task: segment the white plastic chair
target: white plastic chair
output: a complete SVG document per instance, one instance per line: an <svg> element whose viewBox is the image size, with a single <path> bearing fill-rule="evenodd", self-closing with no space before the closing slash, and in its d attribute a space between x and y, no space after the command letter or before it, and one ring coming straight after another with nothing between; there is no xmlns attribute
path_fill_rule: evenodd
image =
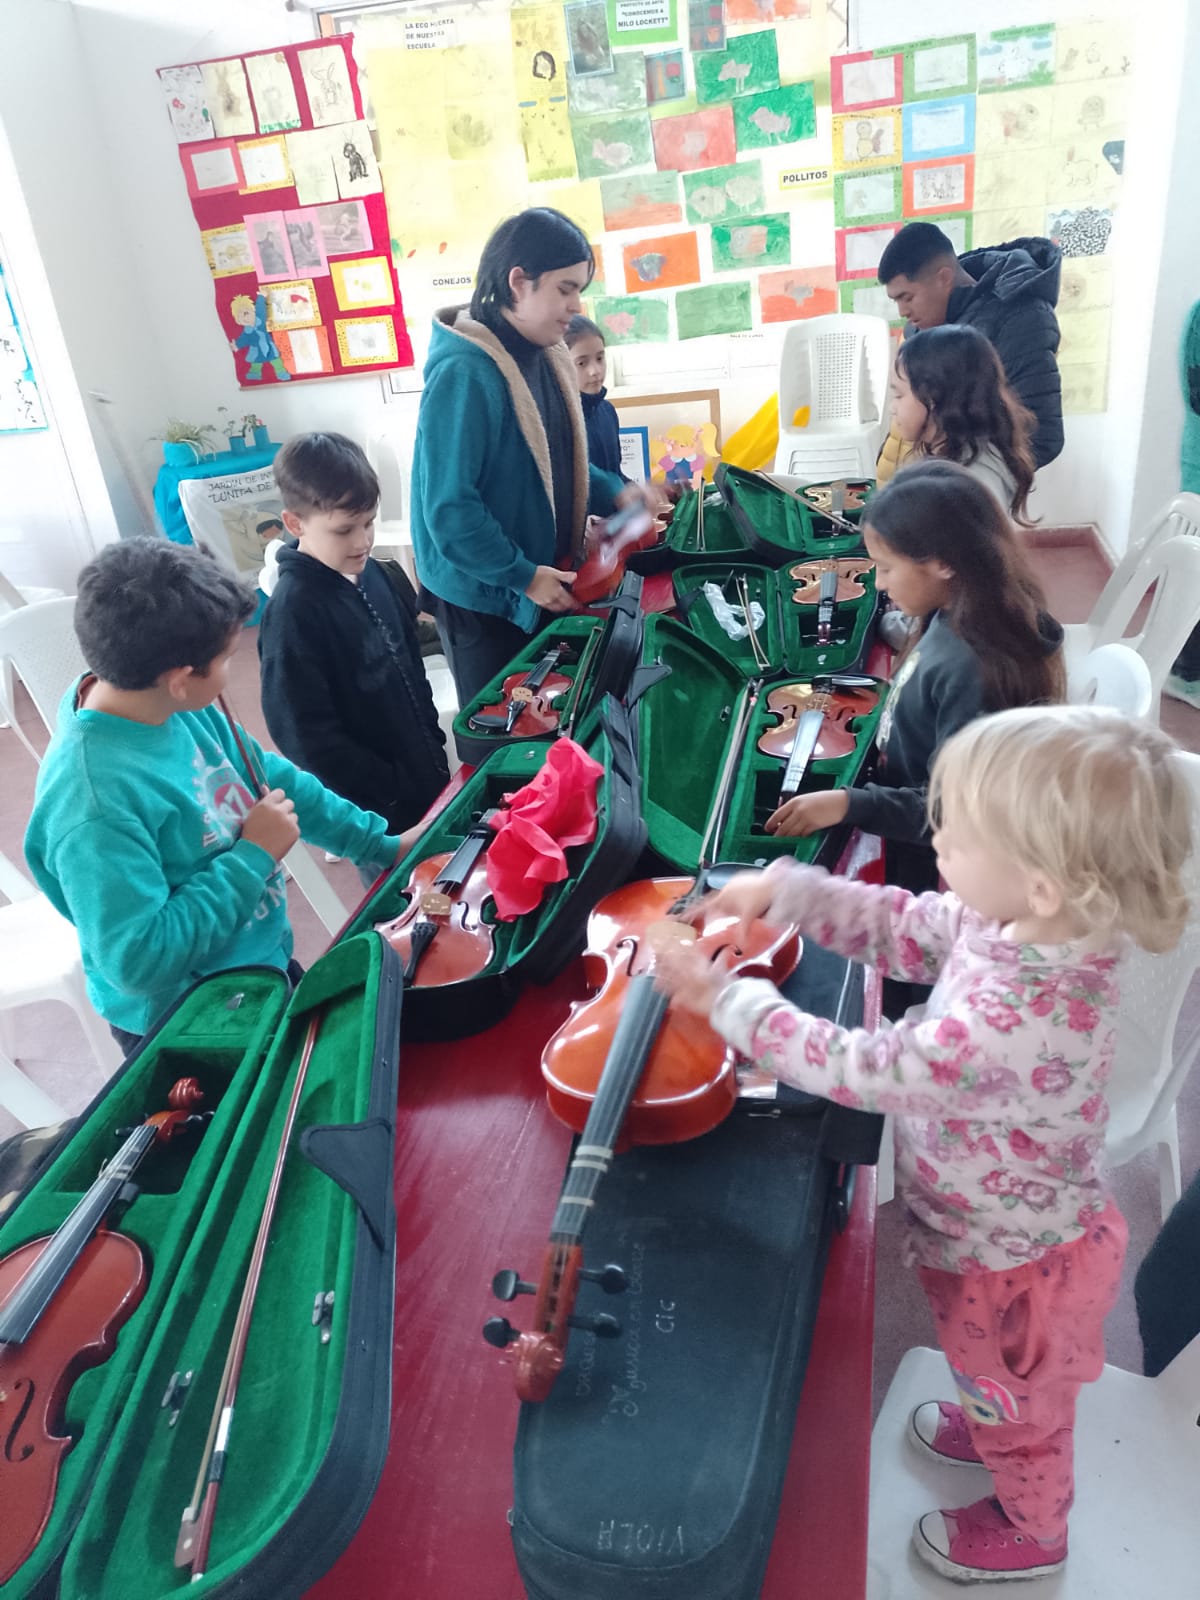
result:
<svg viewBox="0 0 1200 1600"><path fill-rule="evenodd" d="M73 626L74 597L62 597L28 604L0 615L0 694L3 698L2 710L14 732L36 762L41 759L17 720L13 703L12 674L21 680L46 728L53 730L61 700L73 680L85 670L85 662Z"/></svg>
<svg viewBox="0 0 1200 1600"><path fill-rule="evenodd" d="M838 314L801 321L790 327L785 337L780 366L779 405L780 427L774 471L812 483L847 477L872 477L886 424L885 405L891 354L888 323L882 318L850 314ZM800 428L792 422L798 410L808 407L808 424Z"/></svg>
<svg viewBox="0 0 1200 1600"><path fill-rule="evenodd" d="M1092 649L1121 639L1133 615L1154 579L1145 575L1145 564L1159 545L1176 537L1200 539L1200 494L1181 493L1161 508L1147 528L1131 542L1109 578L1087 621L1065 626L1064 653L1069 669Z"/></svg>
<svg viewBox="0 0 1200 1600"><path fill-rule="evenodd" d="M38 587L14 584L0 571L0 616L30 604L63 597L63 590L51 587ZM8 708L12 706L14 699L14 688L11 664L0 657L0 729L9 726Z"/></svg>
<svg viewBox="0 0 1200 1600"><path fill-rule="evenodd" d="M1130 644L1118 642L1104 645L1094 650L1073 669L1068 669L1067 700L1074 704L1091 704L1119 711L1130 717L1143 719L1149 716L1155 702L1151 672L1145 661Z"/></svg>
<svg viewBox="0 0 1200 1600"><path fill-rule="evenodd" d="M1156 1378L1150 1379L1106 1365L1098 1382L1085 1386L1079 1398L1075 1436L1076 1501L1071 1515L1070 1554L1062 1571L1052 1577L1023 1581L1016 1587L1022 1600L1150 1600L1183 1600L1194 1593L1200 1562L1200 1523L1195 1514L1195 1490L1200 1478L1200 1341L1198 1337ZM982 1468L947 1466L918 1454L906 1437L908 1418L916 1406L932 1399L958 1401L948 1366L940 1351L916 1347L904 1355L872 1431L867 1600L962 1600L963 1587L935 1575L913 1554L909 1542L914 1521L927 1510L965 1505L989 1492L990 1478Z"/></svg>
<svg viewBox="0 0 1200 1600"><path fill-rule="evenodd" d="M60 1122L69 1114L27 1077L12 1057L4 1014L16 1007L53 999L74 1010L97 1064L111 1072L121 1064L122 1051L88 1001L76 931L13 863L0 853L0 893L10 903L0 906L0 1105L28 1128Z"/></svg>

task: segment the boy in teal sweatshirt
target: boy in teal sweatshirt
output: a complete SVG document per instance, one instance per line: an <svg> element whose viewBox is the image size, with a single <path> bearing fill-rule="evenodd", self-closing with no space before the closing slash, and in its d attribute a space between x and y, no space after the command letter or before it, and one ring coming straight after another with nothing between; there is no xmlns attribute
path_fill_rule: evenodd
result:
<svg viewBox="0 0 1200 1600"><path fill-rule="evenodd" d="M243 741L272 789L259 799L226 720L215 705L254 598L230 573L196 550L152 537L109 544L80 574L74 625L90 669L66 694L40 774L25 843L26 860L41 889L78 931L90 999L127 1051L197 979L219 970L254 963L289 969L293 945L281 861L299 837L358 864L391 864L401 847L380 816L362 811L242 732Z"/></svg>

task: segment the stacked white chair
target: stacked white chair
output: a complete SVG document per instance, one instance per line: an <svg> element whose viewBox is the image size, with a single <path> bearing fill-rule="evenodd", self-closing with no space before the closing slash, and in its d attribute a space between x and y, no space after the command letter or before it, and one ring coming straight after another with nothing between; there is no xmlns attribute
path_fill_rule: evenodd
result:
<svg viewBox="0 0 1200 1600"><path fill-rule="evenodd" d="M779 436L774 472L808 483L851 477L872 477L886 427L886 402L891 356L889 326L883 318L850 314L838 314L801 321L790 327L783 343L779 383ZM797 421L797 413L809 413L803 427Z"/></svg>

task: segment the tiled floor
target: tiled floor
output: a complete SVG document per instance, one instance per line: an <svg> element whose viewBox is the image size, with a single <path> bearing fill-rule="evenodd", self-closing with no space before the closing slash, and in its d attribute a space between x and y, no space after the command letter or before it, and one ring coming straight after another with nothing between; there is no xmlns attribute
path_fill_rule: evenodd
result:
<svg viewBox="0 0 1200 1600"><path fill-rule="evenodd" d="M68 1110L84 1106L100 1086L103 1077L90 1062L74 1018L62 1007L40 1005L12 1013L11 1047L32 1079ZM913 1275L900 1265L901 1216L895 1203L880 1211L876 1317L876 1399L877 1405L905 1348L933 1340L928 1314ZM1146 1156L1115 1174L1115 1192L1130 1224L1131 1242L1124 1294L1109 1324L1109 1359L1139 1371L1141 1359L1131 1295L1132 1274L1159 1226L1157 1180L1152 1157ZM1085 548L1039 548L1033 555L1052 612L1064 622L1084 620L1107 574L1097 554ZM0 850L19 863L24 826L32 800L37 769L10 729L0 730ZM234 664L229 690L237 711L257 737L266 738L258 699L255 633L247 629ZM1200 1073L1188 1085L1178 1105L1185 1182L1200 1163ZM293 891L290 897L298 957L308 963L323 949L328 937L309 906ZM1200 714L1174 702L1163 701L1162 725L1187 747L1200 751ZM362 895L356 873L349 865L320 865L349 910ZM1193 990L1180 1025L1180 1044L1200 1031L1200 992ZM20 701L21 723L38 749L45 747L46 733L27 701ZM17 1129L12 1117L0 1110L0 1139Z"/></svg>

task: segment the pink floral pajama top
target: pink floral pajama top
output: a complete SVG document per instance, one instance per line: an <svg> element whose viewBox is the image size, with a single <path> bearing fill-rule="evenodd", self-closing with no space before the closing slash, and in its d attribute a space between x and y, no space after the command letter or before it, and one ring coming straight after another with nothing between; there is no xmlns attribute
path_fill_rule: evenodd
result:
<svg viewBox="0 0 1200 1600"><path fill-rule="evenodd" d="M911 1214L907 1261L961 1273L1004 1270L1079 1238L1109 1199L1102 1177L1107 1082L1115 1045L1118 947L1087 940L1044 946L1017 945L949 893L914 896L902 889L861 884L782 860L767 869L775 887L768 922L794 925L826 947L898 979L935 984L930 1000L880 1032L844 1028L798 1010L764 979L735 979L721 992L713 1008L712 1023L739 1052L786 1083L846 1106L895 1115L897 1192Z"/></svg>

